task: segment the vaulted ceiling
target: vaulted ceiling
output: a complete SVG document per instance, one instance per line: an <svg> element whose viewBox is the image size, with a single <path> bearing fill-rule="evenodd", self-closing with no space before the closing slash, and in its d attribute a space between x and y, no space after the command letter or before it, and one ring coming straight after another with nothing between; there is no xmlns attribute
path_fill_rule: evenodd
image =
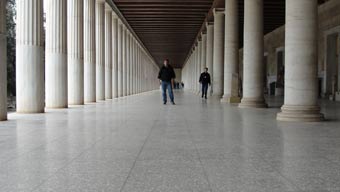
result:
<svg viewBox="0 0 340 192"><path fill-rule="evenodd" d="M173 66L178 68L182 67L189 52L199 32L204 29L203 21L213 21L212 8L219 7L224 7L225 0L114 0L114 2L154 58L160 66L165 58L169 58ZM272 31L285 23L285 0L264 0L264 30L265 34ZM243 28L244 0L239 0L240 26L240 44L242 47ZM319 0L320 3L328 0Z"/></svg>

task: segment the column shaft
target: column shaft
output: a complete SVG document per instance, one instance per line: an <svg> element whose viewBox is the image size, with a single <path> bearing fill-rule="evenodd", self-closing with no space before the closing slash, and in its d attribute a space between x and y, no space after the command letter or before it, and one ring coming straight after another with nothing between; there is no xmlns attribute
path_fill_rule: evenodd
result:
<svg viewBox="0 0 340 192"><path fill-rule="evenodd" d="M113 70L112 64L113 56L112 46L113 48L112 33L112 12L109 8L109 10L106 10L105 15L105 99L112 99L112 95L113 91L112 92L113 83L112 85L113 81L112 74Z"/></svg>
<svg viewBox="0 0 340 192"><path fill-rule="evenodd" d="M214 46L213 51L214 49L213 56L213 95L217 98L221 98L223 94L223 87L224 73L223 75L224 67L224 9L214 9Z"/></svg>
<svg viewBox="0 0 340 192"><path fill-rule="evenodd" d="M95 17L96 18L95 12L96 0L84 0L84 91L85 103L91 103L96 101L96 35L95 37L96 31Z"/></svg>
<svg viewBox="0 0 340 192"><path fill-rule="evenodd" d="M44 94L45 90L44 77L43 46L43 0L17 0L17 25L16 60L16 78L17 112L22 113L39 113L44 112L44 103L45 105Z"/></svg>
<svg viewBox="0 0 340 192"><path fill-rule="evenodd" d="M213 80L213 54L214 36L214 27L213 23L209 22L206 24L207 30L207 48L206 55L207 53L206 60L206 66L210 72L211 80L212 82ZM213 86L210 87L210 92L212 92Z"/></svg>
<svg viewBox="0 0 340 192"><path fill-rule="evenodd" d="M206 55L207 49L207 35L206 33L202 33L202 40L201 55L201 70L205 70L203 69L206 68L206 59L207 53Z"/></svg>
<svg viewBox="0 0 340 192"><path fill-rule="evenodd" d="M6 5L7 1L0 1L0 121L7 120L7 49L6 30Z"/></svg>
<svg viewBox="0 0 340 192"><path fill-rule="evenodd" d="M96 69L95 67L96 73L96 101L103 101L105 98L105 73L106 69L105 64L105 41L105 3L97 0L96 5L96 24L95 22L96 30L96 34L95 32L96 40L95 42L96 46Z"/></svg>
<svg viewBox="0 0 340 192"><path fill-rule="evenodd" d="M121 24L119 20L118 31L117 39L118 41L118 95L119 97L123 97L123 52L124 36L124 31L122 23Z"/></svg>
<svg viewBox="0 0 340 192"><path fill-rule="evenodd" d="M318 13L317 8L318 4L318 0L301 0L297 1L293 0L287 0L286 23L286 49L285 82L285 92L284 105L282 108L282 113L278 114L277 119L284 121L319 121L323 120L323 116L320 112L320 108L318 105L318 99L317 58L318 58L317 45Z"/></svg>
<svg viewBox="0 0 340 192"><path fill-rule="evenodd" d="M264 64L263 60L264 56L264 46L263 23L263 0L253 0L251 1L245 1L245 6L244 39L244 63L243 72L244 70L243 79L243 97L241 102L240 107L246 107L257 108L266 107L264 96Z"/></svg>
<svg viewBox="0 0 340 192"><path fill-rule="evenodd" d="M67 0L67 7L68 11L67 16L67 31L68 57L67 63L68 67L67 69L68 75L68 105L84 105L84 46L83 42L84 38L83 31L83 25L84 21L83 14L83 0Z"/></svg>
<svg viewBox="0 0 340 192"><path fill-rule="evenodd" d="M127 33L128 33L126 28L124 25L123 36L123 69L122 67L123 73L123 96L127 96Z"/></svg>
<svg viewBox="0 0 340 192"><path fill-rule="evenodd" d="M231 103L240 103L240 99L238 91L239 89L239 74L238 70L239 62L239 37L238 32L239 34L238 13L238 0L225 0L225 39L224 62L224 95L221 101Z"/></svg>
<svg viewBox="0 0 340 192"><path fill-rule="evenodd" d="M68 104L67 83L67 13L67 0L48 0L46 7L46 51L46 84L45 88L46 92L46 108L66 108Z"/></svg>
<svg viewBox="0 0 340 192"><path fill-rule="evenodd" d="M118 98L118 29L118 18L114 15L113 14L112 23L112 52L113 50L112 57L112 62L113 68L112 66L113 72L112 70L113 88L113 98Z"/></svg>

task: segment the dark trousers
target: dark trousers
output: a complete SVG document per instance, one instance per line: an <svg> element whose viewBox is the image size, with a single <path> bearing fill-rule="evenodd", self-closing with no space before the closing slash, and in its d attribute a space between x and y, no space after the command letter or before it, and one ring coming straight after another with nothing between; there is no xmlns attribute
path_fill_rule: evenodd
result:
<svg viewBox="0 0 340 192"><path fill-rule="evenodd" d="M169 95L171 102L174 102L174 98L173 91L172 87L171 82L162 81L161 86L162 86L162 90L163 102L166 103L167 101L167 97L166 90L168 90Z"/></svg>
<svg viewBox="0 0 340 192"><path fill-rule="evenodd" d="M209 84L208 83L204 84L206 83L202 83L202 97L207 97L207 95Z"/></svg>

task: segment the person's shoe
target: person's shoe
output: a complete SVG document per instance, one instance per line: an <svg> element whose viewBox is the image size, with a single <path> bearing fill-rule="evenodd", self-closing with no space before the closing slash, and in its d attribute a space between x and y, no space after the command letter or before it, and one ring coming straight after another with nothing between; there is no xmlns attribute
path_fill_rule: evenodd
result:
<svg viewBox="0 0 340 192"><path fill-rule="evenodd" d="M202 97L203 98L204 98L203 94Z"/></svg>
<svg viewBox="0 0 340 192"><path fill-rule="evenodd" d="M176 105L174 101L170 102L173 104L171 105Z"/></svg>
<svg viewBox="0 0 340 192"><path fill-rule="evenodd" d="M168 104L166 103L168 102L163 102L164 105Z"/></svg>
<svg viewBox="0 0 340 192"><path fill-rule="evenodd" d="M207 96L205 96L205 99L207 99Z"/></svg>

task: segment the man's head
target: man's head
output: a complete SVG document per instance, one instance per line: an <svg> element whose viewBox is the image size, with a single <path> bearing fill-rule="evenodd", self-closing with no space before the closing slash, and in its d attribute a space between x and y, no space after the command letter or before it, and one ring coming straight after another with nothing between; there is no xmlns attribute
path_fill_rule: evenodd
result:
<svg viewBox="0 0 340 192"><path fill-rule="evenodd" d="M203 69L205 70L203 71L208 72L208 68L207 67Z"/></svg>
<svg viewBox="0 0 340 192"><path fill-rule="evenodd" d="M166 68L169 64L169 59L165 59L164 61L164 65Z"/></svg>

